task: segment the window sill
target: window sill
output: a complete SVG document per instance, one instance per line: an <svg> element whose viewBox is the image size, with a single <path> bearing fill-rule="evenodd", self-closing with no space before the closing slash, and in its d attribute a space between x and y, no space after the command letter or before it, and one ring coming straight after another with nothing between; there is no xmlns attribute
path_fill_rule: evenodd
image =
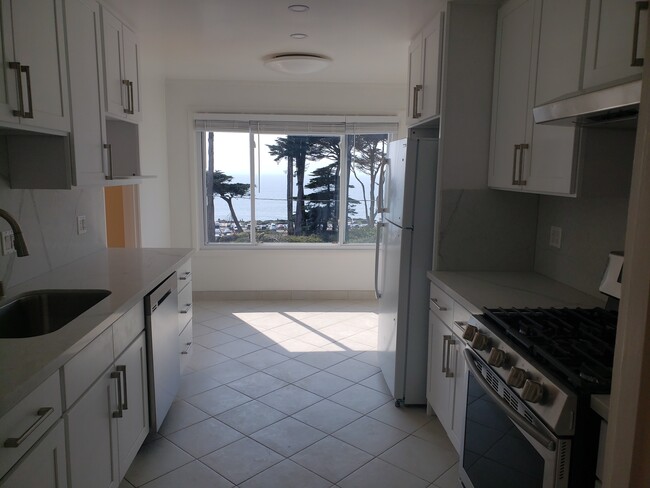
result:
<svg viewBox="0 0 650 488"><path fill-rule="evenodd" d="M361 244L328 244L301 244L297 243L291 244L281 244L265 243L263 244L219 244L208 246L204 245L199 248L199 252L210 253L214 251L221 251L225 250L229 251L238 250L252 251L267 250L280 250L284 251L288 250L297 251L336 251L359 250L367 251L370 250L374 251L375 247L375 243Z"/></svg>

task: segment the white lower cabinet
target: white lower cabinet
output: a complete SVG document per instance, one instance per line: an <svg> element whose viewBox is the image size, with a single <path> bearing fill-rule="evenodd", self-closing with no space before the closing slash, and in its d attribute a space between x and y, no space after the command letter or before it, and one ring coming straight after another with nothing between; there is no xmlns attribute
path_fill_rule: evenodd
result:
<svg viewBox="0 0 650 488"><path fill-rule="evenodd" d="M455 320L459 317L465 320L469 313L455 302L441 290L432 284L431 289L431 306L429 316L429 343L427 385L427 402L440 421L455 449L460 452L463 439L467 390L467 370L463 354L464 343L455 332Z"/></svg>
<svg viewBox="0 0 650 488"><path fill-rule="evenodd" d="M21 460L0 484L4 488L26 488L30 487L47 488L63 488L67 486L65 435L63 422L61 419Z"/></svg>

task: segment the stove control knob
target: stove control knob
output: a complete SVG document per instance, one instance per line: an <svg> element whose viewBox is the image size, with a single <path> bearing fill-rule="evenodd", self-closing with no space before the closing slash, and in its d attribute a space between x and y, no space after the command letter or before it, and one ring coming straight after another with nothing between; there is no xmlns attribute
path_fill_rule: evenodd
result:
<svg viewBox="0 0 650 488"><path fill-rule="evenodd" d="M502 367L507 359L507 355L503 350L493 347L491 350L487 361L489 365L496 367Z"/></svg>
<svg viewBox="0 0 650 488"><path fill-rule="evenodd" d="M474 337L478 331L478 327L471 325L467 325L467 326L464 331L462 337L464 340L471 341L475 338Z"/></svg>
<svg viewBox="0 0 650 488"><path fill-rule="evenodd" d="M524 386L524 385L527 380L527 373L523 369L512 367L510 371L509 375L507 379L507 384L516 388L520 388Z"/></svg>
<svg viewBox="0 0 650 488"><path fill-rule="evenodd" d="M534 403L541 401L544 395L544 387L538 382L527 379L524 384L523 389L521 395L522 399L529 402Z"/></svg>
<svg viewBox="0 0 650 488"><path fill-rule="evenodd" d="M473 348L480 351L483 350L487 349L489 345L489 338L483 334L479 333L478 331L474 336L471 344L472 348Z"/></svg>

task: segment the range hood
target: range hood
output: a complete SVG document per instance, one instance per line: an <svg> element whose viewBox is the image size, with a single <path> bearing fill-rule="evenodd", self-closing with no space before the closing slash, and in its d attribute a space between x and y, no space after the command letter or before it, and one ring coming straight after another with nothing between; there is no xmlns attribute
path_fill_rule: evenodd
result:
<svg viewBox="0 0 650 488"><path fill-rule="evenodd" d="M534 108L533 112L535 123L559 125L588 125L628 119L636 118L641 94L641 80L632 82L580 95L567 99L542 105Z"/></svg>

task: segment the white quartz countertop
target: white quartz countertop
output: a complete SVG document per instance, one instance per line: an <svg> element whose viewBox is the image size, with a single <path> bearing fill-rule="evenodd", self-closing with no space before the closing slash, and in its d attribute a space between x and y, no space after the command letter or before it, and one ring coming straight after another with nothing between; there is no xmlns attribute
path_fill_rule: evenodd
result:
<svg viewBox="0 0 650 488"><path fill-rule="evenodd" d="M139 301L152 289L188 259L194 250L175 248L144 248L140 249L107 249L87 256L8 289L7 294L0 304L23 292L40 289L103 289L112 292L109 296L57 331L41 336L26 338L0 339L0 415L2 415L59 368Z"/></svg>
<svg viewBox="0 0 650 488"><path fill-rule="evenodd" d="M591 308L605 305L605 301L579 291L573 288L533 272L470 272L428 271L428 278L473 314L482 313L482 307L494 308L499 307L532 307L580 307Z"/></svg>

